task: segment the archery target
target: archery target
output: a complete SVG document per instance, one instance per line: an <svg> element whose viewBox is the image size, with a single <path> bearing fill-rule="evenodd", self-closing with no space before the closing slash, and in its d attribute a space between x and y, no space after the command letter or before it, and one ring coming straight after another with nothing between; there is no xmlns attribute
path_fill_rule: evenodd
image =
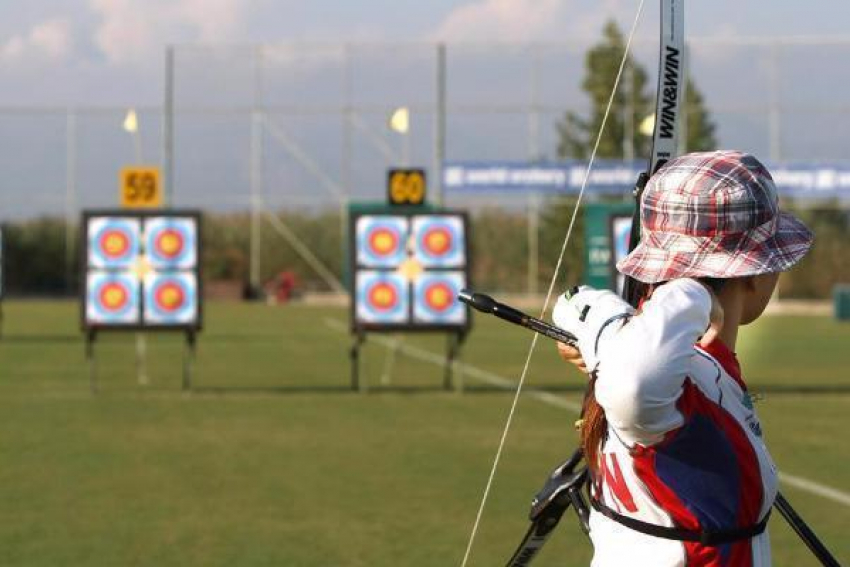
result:
<svg viewBox="0 0 850 567"><path fill-rule="evenodd" d="M466 322L467 312L466 307L457 298L459 291L465 287L465 275L461 272L434 272L424 274L415 282L413 293L413 318L416 323L429 324L455 324L460 325Z"/></svg>
<svg viewBox="0 0 850 567"><path fill-rule="evenodd" d="M156 217L145 220L144 235L145 252L152 269L193 269L197 262L197 227L194 219L190 218L168 217Z"/></svg>
<svg viewBox="0 0 850 567"><path fill-rule="evenodd" d="M197 280L194 273L173 272L175 273L150 273L145 276L144 283L144 320L145 324L164 325L183 325L195 322L197 318L198 308L198 299Z"/></svg>
<svg viewBox="0 0 850 567"><path fill-rule="evenodd" d="M616 286L616 293L622 294L625 281L624 276L616 270L617 263L628 255L629 251L632 222L632 217L626 216L617 216L612 219L612 232L611 236L612 242L613 259L612 268L615 276Z"/></svg>
<svg viewBox="0 0 850 567"><path fill-rule="evenodd" d="M137 324L139 317L139 281L134 275L126 272L109 273L109 272L92 271L88 274L86 282L85 309L87 324L108 325Z"/></svg>
<svg viewBox="0 0 850 567"><path fill-rule="evenodd" d="M88 240L88 263L90 268L117 269L126 269L136 262L140 249L140 223L138 219L126 217L94 217L89 219L87 228Z"/></svg>
<svg viewBox="0 0 850 567"><path fill-rule="evenodd" d="M396 324L407 323L409 316L409 294L407 280L399 274L373 271L359 271L356 276L355 298L356 312L356 318L360 323L383 324Z"/></svg>
<svg viewBox="0 0 850 567"><path fill-rule="evenodd" d="M461 217L444 215L414 216L412 223L412 233L414 241L414 257L422 263L423 267L428 268L436 267L443 268L451 268L462 267L465 263L465 242L464 225Z"/></svg>
<svg viewBox="0 0 850 567"><path fill-rule="evenodd" d="M614 263L617 263L628 255L632 221L632 217L615 217L613 220L612 233Z"/></svg>
<svg viewBox="0 0 850 567"><path fill-rule="evenodd" d="M406 248L408 233L408 221L405 217L380 215L365 215L357 218L356 229L356 250L357 264L364 267L373 268L384 268L398 266L406 257Z"/></svg>

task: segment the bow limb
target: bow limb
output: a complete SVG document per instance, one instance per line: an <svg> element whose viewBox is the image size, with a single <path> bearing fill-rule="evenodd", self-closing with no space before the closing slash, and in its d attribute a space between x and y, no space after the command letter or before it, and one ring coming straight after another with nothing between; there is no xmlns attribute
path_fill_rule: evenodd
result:
<svg viewBox="0 0 850 567"><path fill-rule="evenodd" d="M661 0L661 36L659 56L658 82L652 147L646 170L639 176L634 189L635 207L630 235L629 252L634 250L640 239L640 203L644 188L650 176L666 162L674 157L679 149L679 137L682 130L683 113L685 93L685 83L684 0ZM645 284L626 276L622 295L633 307L637 307L645 291Z"/></svg>

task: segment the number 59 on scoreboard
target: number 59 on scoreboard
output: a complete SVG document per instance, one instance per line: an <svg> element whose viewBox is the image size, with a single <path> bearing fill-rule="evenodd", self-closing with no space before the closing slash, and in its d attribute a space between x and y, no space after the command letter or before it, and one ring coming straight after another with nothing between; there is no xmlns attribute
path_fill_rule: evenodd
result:
<svg viewBox="0 0 850 567"><path fill-rule="evenodd" d="M120 199L122 207L129 208L156 208L162 206L162 189L160 179L160 172L158 167L130 166L122 169L120 175Z"/></svg>

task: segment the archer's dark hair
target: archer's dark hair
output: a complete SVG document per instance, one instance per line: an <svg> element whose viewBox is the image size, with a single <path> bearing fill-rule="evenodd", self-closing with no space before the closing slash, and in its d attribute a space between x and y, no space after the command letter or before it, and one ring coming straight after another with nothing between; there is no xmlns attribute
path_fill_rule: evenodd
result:
<svg viewBox="0 0 850 567"><path fill-rule="evenodd" d="M716 294L720 293L725 284L727 280L726 279L707 277L700 278L695 278L700 282L707 286Z"/></svg>

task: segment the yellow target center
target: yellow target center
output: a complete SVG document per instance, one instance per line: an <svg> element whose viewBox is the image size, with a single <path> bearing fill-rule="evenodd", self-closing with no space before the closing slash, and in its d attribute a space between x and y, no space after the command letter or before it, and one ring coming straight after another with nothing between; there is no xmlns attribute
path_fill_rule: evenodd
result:
<svg viewBox="0 0 850 567"><path fill-rule="evenodd" d="M125 238L119 234L109 234L105 240L104 244L107 254L114 255L124 252L126 245Z"/></svg>
<svg viewBox="0 0 850 567"><path fill-rule="evenodd" d="M179 251L180 244L178 238L173 234L166 234L161 237L160 243L160 247L162 251L166 254L170 255L174 254Z"/></svg>
<svg viewBox="0 0 850 567"><path fill-rule="evenodd" d="M179 301L179 294L177 290L172 288L168 288L162 291L161 298L162 303L167 307L172 307L176 305Z"/></svg>
<svg viewBox="0 0 850 567"><path fill-rule="evenodd" d="M429 249L436 251L444 251L448 246L448 239L444 232L434 232L428 235L428 245Z"/></svg>
<svg viewBox="0 0 850 567"><path fill-rule="evenodd" d="M122 289L115 287L106 290L104 296L104 300L105 304L109 307L113 307L120 306L123 302L125 298L125 295Z"/></svg>
<svg viewBox="0 0 850 567"><path fill-rule="evenodd" d="M448 295L444 289L440 288L433 291L432 296L432 300L435 305L440 306L446 305L448 302Z"/></svg>
<svg viewBox="0 0 850 567"><path fill-rule="evenodd" d="M394 246L394 240L392 235L386 232L380 232L374 236L373 246L376 250L381 253L385 253L391 250Z"/></svg>
<svg viewBox="0 0 850 567"><path fill-rule="evenodd" d="M374 291L373 299L376 304L383 307L391 305L393 300L393 295L392 290L386 287L380 287Z"/></svg>

